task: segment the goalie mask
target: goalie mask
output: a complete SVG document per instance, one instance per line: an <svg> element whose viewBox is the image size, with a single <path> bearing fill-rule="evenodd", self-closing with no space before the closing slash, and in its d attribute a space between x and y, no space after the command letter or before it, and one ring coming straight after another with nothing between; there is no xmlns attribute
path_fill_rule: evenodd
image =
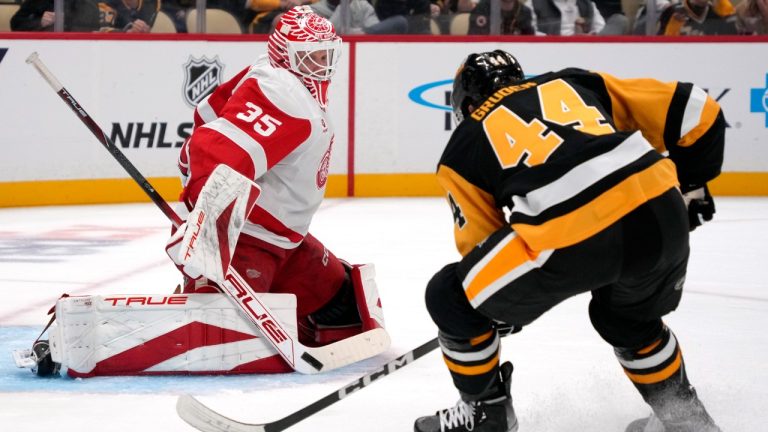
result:
<svg viewBox="0 0 768 432"><path fill-rule="evenodd" d="M451 101L453 110L457 123L461 122L469 113L470 104L475 108L498 89L524 79L524 73L518 61L510 54L501 50L496 50L491 52L477 53L470 54L459 68L454 79Z"/></svg>
<svg viewBox="0 0 768 432"><path fill-rule="evenodd" d="M331 22L313 12L309 6L296 6L281 16L280 20L268 40L268 51L270 63L273 67L287 69L299 78L323 108L327 107L327 92L330 80L336 70L341 52L341 38L337 35Z"/></svg>

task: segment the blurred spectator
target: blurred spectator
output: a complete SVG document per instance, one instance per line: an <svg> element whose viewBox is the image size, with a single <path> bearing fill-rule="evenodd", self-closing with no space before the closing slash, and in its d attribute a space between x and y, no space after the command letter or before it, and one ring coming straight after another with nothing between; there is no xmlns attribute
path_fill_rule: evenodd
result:
<svg viewBox="0 0 768 432"><path fill-rule="evenodd" d="M220 9L224 10L232 14L238 21L242 29L248 29L254 17L254 13L247 8L249 0L207 0L207 8Z"/></svg>
<svg viewBox="0 0 768 432"><path fill-rule="evenodd" d="M470 12L475 8L478 2L474 0L433 0L431 4L433 18L436 14L436 8L439 14L452 14Z"/></svg>
<svg viewBox="0 0 768 432"><path fill-rule="evenodd" d="M628 34L630 30L629 27L629 20L624 11L621 0L593 0L596 6L605 21L605 26L600 33L602 35L615 35Z"/></svg>
<svg viewBox="0 0 768 432"><path fill-rule="evenodd" d="M500 34L509 35L533 35L536 33L533 24L533 14L531 8L523 4L521 0L499 0L500 7L501 23ZM490 22L491 0L481 0L472 11L470 16L469 35L485 35L490 34Z"/></svg>
<svg viewBox="0 0 768 432"><path fill-rule="evenodd" d="M616 14L624 14L621 0L594 0L594 2L603 17L606 18Z"/></svg>
<svg viewBox="0 0 768 432"><path fill-rule="evenodd" d="M384 20L380 20L376 14L373 6L366 0L349 0L349 10L350 18L347 34L401 34L406 32L408 28L408 24L406 18L398 15L390 17ZM330 20L338 32L342 25L341 7L339 9L340 0L320 0L310 5L314 12L323 17Z"/></svg>
<svg viewBox="0 0 768 432"><path fill-rule="evenodd" d="M244 16L245 26L252 33L269 33L282 14L288 10L295 6L311 4L313 0L245 0L245 9Z"/></svg>
<svg viewBox="0 0 768 432"><path fill-rule="evenodd" d="M145 33L149 33L159 10L160 0L101 0L98 4L100 12L100 31L107 32Z"/></svg>
<svg viewBox="0 0 768 432"><path fill-rule="evenodd" d="M430 0L430 16L431 18L435 18L442 14L443 12L443 8L445 7L445 3L441 0Z"/></svg>
<svg viewBox="0 0 768 432"><path fill-rule="evenodd" d="M161 10L167 14L174 23L177 32L182 33L188 32L186 20L188 10L196 7L196 0L161 0Z"/></svg>
<svg viewBox="0 0 768 432"><path fill-rule="evenodd" d="M605 26L605 21L594 2L589 0L532 0L534 14L535 26L538 32L549 35L599 34Z"/></svg>
<svg viewBox="0 0 768 432"><path fill-rule="evenodd" d="M376 0L374 7L378 17L382 21L394 16L404 16L408 24L407 33L412 34L431 34L430 21L432 13L432 8L430 0Z"/></svg>
<svg viewBox="0 0 768 432"><path fill-rule="evenodd" d="M741 33L738 18L735 14L735 9L729 0L682 0L682 3L672 3L663 10L659 18L657 34L670 36L685 35L732 35Z"/></svg>
<svg viewBox="0 0 768 432"><path fill-rule="evenodd" d="M55 18L54 7L54 0L23 0L18 10L11 19L10 26L13 31L53 31ZM95 0L71 0L64 3L64 31L87 32L98 30L99 26L99 12Z"/></svg>
<svg viewBox="0 0 768 432"><path fill-rule="evenodd" d="M633 28L631 31L632 34L638 35L653 34L648 32L646 28L647 26L647 8L645 4L637 8ZM655 3L656 16L658 17L665 8L670 5L670 0L656 0ZM657 22L652 28L657 28ZM658 21L658 19L654 19L654 21Z"/></svg>
<svg viewBox="0 0 768 432"><path fill-rule="evenodd" d="M161 10L171 17L178 33L186 33L190 30L187 27L187 16L190 10L197 8L197 0L161 0ZM254 15L245 9L246 4L245 0L207 0L206 5L206 9L222 9L232 14L238 21L243 28L248 28Z"/></svg>
<svg viewBox="0 0 768 432"><path fill-rule="evenodd" d="M197 0L161 0L161 10L170 16L173 21L178 33L185 33L189 32L187 25L187 18L189 11L197 8ZM248 28L255 14L245 8L246 4L245 0L207 0L206 5L206 9L221 9L226 11L233 15L239 23L242 28Z"/></svg>
<svg viewBox="0 0 768 432"><path fill-rule="evenodd" d="M741 23L745 33L754 34L759 34L763 35L768 34L768 0L743 0L736 7L736 13Z"/></svg>
<svg viewBox="0 0 768 432"><path fill-rule="evenodd" d="M430 0L431 16L437 23L442 34L450 34L450 24L456 14L467 13L471 12L476 6L479 0Z"/></svg>

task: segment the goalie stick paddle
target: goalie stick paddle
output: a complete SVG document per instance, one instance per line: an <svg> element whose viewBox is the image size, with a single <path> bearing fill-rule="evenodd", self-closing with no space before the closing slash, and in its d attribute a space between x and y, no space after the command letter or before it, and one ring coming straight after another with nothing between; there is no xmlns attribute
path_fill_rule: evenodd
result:
<svg viewBox="0 0 768 432"><path fill-rule="evenodd" d="M385 364L376 370L348 384L318 400L280 419L271 422L259 424L244 423L224 416L208 407L190 395L181 395L177 402L177 412L182 419L200 431L209 432L225 431L234 432L275 432L282 431L311 416L382 378L404 367L435 349L439 346L438 339L434 338L409 352Z"/></svg>
<svg viewBox="0 0 768 432"><path fill-rule="evenodd" d="M370 330L332 344L319 347L308 347L295 340L266 305L260 301L259 296L230 264L225 280L221 284L225 292L285 360L298 372L306 374L313 374L339 368L381 353L389 346L390 340L386 330L379 328ZM33 66L85 125L175 226L179 226L183 221L148 181L103 131L67 89L63 86L34 51L25 61Z"/></svg>

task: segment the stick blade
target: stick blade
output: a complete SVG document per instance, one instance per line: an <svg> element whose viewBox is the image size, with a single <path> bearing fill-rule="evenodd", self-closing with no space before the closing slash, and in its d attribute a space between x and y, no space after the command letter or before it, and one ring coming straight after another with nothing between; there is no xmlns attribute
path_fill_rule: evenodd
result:
<svg viewBox="0 0 768 432"><path fill-rule="evenodd" d="M343 367L375 356L382 353L388 349L391 343L390 338L386 330L382 328L375 328L331 344L316 348L309 348L305 351L312 356L314 361L321 365L319 369L313 370L308 367L297 368L297 371L304 373L312 373L325 372Z"/></svg>
<svg viewBox="0 0 768 432"><path fill-rule="evenodd" d="M178 398L176 408L178 415L189 424L199 430L205 432L266 432L265 426L258 424L249 424L236 421L217 413L190 395L183 395Z"/></svg>

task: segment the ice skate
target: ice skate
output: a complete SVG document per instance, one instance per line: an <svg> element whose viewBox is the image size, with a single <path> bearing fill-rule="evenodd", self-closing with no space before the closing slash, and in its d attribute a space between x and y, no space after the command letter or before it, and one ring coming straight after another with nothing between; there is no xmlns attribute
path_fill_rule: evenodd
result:
<svg viewBox="0 0 768 432"><path fill-rule="evenodd" d="M721 432L721 430L714 422L699 399L694 389L690 386L685 395L654 410L650 417L636 420L629 424L624 432Z"/></svg>
<svg viewBox="0 0 768 432"><path fill-rule="evenodd" d="M59 374L61 364L53 361L48 340L36 340L32 349L37 364L32 368L32 372L42 377L55 376Z"/></svg>
<svg viewBox="0 0 768 432"><path fill-rule="evenodd" d="M435 415L422 417L416 420L414 427L414 432L461 432L465 431L482 432L516 432L518 428L518 422L513 408L510 390L511 378L513 367L511 363L507 362L500 367L501 382L497 392L484 400L466 402L461 400L453 407L438 411Z"/></svg>

